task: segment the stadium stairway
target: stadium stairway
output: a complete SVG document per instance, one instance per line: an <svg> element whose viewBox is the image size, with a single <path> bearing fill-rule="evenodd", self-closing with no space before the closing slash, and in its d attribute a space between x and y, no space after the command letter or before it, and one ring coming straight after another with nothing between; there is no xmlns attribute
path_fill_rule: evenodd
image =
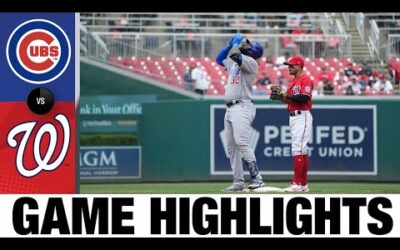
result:
<svg viewBox="0 0 400 250"><path fill-rule="evenodd" d="M370 55L368 47L366 41L363 42L359 34L355 25L356 24L350 25L349 29L348 30L343 19L342 15L337 15L336 18L342 25L346 30L346 33L350 34L352 39L351 40L351 45L352 57L355 62L360 63L364 61L369 60L371 56Z"/></svg>
<svg viewBox="0 0 400 250"><path fill-rule="evenodd" d="M370 57L370 55L368 47L366 43L365 42L363 43L358 32L355 27L353 27L346 31L350 34L351 34L352 40L352 58L357 62L361 62L369 59Z"/></svg>

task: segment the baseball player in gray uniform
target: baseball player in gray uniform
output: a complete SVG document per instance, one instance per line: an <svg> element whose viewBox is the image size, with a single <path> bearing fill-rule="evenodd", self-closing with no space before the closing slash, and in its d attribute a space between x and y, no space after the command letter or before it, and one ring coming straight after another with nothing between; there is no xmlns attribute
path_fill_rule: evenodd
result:
<svg viewBox="0 0 400 250"><path fill-rule="evenodd" d="M226 68L229 74L225 95L225 103L227 107L224 120L224 127L225 127L228 152L233 173L233 184L224 190L234 192L243 191L244 187L243 165L249 170L251 179L248 188L253 189L264 186L263 178L259 173L256 158L254 153L250 146L249 141L251 129L251 125L255 117L256 111L253 104L252 85L258 71L258 64L256 60L261 57L263 53L263 49L259 43L255 41L250 42L241 35L235 34L228 44L219 53L216 58L217 63Z"/></svg>

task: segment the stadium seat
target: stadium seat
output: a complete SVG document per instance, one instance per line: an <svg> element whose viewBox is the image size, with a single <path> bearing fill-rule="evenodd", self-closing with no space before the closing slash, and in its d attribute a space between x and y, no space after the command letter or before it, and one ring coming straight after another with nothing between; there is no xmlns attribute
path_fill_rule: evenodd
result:
<svg viewBox="0 0 400 250"><path fill-rule="evenodd" d="M136 74L143 75L164 83L178 88L185 89L185 85L183 79L189 64L194 63L199 66L203 66L208 78L210 82L210 88L205 95L224 95L226 82L229 73L222 67L215 62L215 58L202 57L198 58L190 57L175 57L171 58L159 57L148 57L142 56L137 58L133 57L127 57L115 56L109 58L109 63L114 66L130 71ZM313 81L324 66L334 75L338 72L345 69L349 62L353 63L355 71L359 71L358 65L353 62L351 58L317 58L311 59L307 58L304 71ZM263 76L265 70L272 82L277 82L280 76L284 76L287 82L293 78L289 73L287 68L279 68L265 64L266 60L264 56L259 62L259 71L256 77L255 82ZM355 93L355 95L374 95L387 96L394 95L394 91L386 91L380 92L367 88L365 92ZM340 85L333 84L335 95L343 95L345 92ZM400 58L393 58L389 61L393 67L400 67ZM262 90L269 92L268 86L261 86Z"/></svg>

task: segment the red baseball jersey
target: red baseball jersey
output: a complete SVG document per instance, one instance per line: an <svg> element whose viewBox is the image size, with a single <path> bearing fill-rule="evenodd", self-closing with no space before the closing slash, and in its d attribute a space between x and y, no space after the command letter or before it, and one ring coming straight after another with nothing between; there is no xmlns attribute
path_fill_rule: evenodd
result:
<svg viewBox="0 0 400 250"><path fill-rule="evenodd" d="M307 75L304 74L292 80L289 85L287 92L287 94L294 95L301 94L306 95L310 97L308 101L304 103L295 102L289 99L288 102L288 111L303 110L311 110L312 106L312 96L313 84L311 80Z"/></svg>

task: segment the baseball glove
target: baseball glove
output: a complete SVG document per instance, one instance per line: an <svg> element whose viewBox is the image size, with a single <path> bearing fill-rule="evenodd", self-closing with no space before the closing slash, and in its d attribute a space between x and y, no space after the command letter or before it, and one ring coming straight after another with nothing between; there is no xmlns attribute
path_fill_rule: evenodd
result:
<svg viewBox="0 0 400 250"><path fill-rule="evenodd" d="M284 91L280 85L278 84L274 84L272 85L271 86L271 92L270 99L275 100L281 100L284 96L285 95Z"/></svg>

